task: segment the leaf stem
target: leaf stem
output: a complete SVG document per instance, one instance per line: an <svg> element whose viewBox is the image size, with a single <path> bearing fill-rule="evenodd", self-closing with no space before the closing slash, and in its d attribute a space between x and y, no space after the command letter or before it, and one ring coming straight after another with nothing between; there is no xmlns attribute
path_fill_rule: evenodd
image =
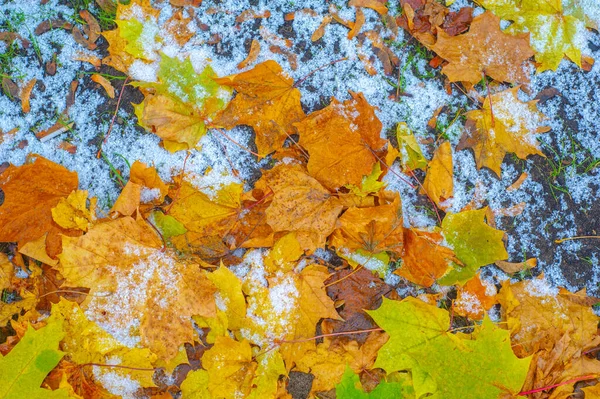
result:
<svg viewBox="0 0 600 399"><path fill-rule="evenodd" d="M115 122L122 98L124 92L129 79L129 76L127 76L123 83L118 99L116 107L107 132L100 146L100 148L97 154L97 158L100 158L102 152L102 148L103 144L107 142L108 137L109 137Z"/></svg>
<svg viewBox="0 0 600 399"><path fill-rule="evenodd" d="M518 394L518 396L526 396L530 394L536 393L555 388L561 386L573 383L580 381L588 380L597 378L597 375L587 375L578 377L559 383L543 387L534 389L527 391L523 391Z"/></svg>
<svg viewBox="0 0 600 399"><path fill-rule="evenodd" d="M560 239L555 240L555 243L560 244L566 241L584 239L600 239L600 236L571 236L573 237L568 237Z"/></svg>

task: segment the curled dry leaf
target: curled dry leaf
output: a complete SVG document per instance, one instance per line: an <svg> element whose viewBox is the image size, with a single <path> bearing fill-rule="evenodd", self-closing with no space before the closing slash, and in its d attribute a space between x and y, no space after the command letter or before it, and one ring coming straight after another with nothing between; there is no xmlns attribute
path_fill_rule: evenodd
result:
<svg viewBox="0 0 600 399"><path fill-rule="evenodd" d="M388 10L385 4L387 3L383 0L351 0L348 2L348 6L361 7L369 8L374 10L381 15L387 14Z"/></svg>
<svg viewBox="0 0 600 399"><path fill-rule="evenodd" d="M448 205L443 203L453 196L453 170L452 149L450 143L446 141L439 146L436 150L432 159L427 165L426 176L422 186L422 190L436 205L442 209L446 209Z"/></svg>
<svg viewBox="0 0 600 399"><path fill-rule="evenodd" d="M260 52L260 44L258 40L254 39L253 39L251 43L250 49L247 57L237 65L238 70L239 69L243 69L254 62L257 59Z"/></svg>
<svg viewBox="0 0 600 399"><path fill-rule="evenodd" d="M91 80L103 87L107 94L109 98L114 98L115 96L115 90L110 81L101 75L97 74L92 74L91 76Z"/></svg>
<svg viewBox="0 0 600 399"><path fill-rule="evenodd" d="M34 79L29 80L25 85L21 91L20 96L21 100L22 110L25 114L30 112L30 99L32 91L37 81L38 80L34 78Z"/></svg>
<svg viewBox="0 0 600 399"><path fill-rule="evenodd" d="M325 28L330 24L332 20L332 16L331 15L328 15L324 16L319 26L312 35L310 40L314 42L317 41L323 37L325 33Z"/></svg>

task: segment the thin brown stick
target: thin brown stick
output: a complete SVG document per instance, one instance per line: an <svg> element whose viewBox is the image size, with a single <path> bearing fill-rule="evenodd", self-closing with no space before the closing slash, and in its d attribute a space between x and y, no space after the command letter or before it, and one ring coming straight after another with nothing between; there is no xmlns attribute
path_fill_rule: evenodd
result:
<svg viewBox="0 0 600 399"><path fill-rule="evenodd" d="M316 72L326 68L336 63L347 60L349 58L345 57L330 62L327 64L315 69L307 74L307 75L297 81L293 86L295 88L297 87Z"/></svg>
<svg viewBox="0 0 600 399"><path fill-rule="evenodd" d="M310 338L291 340L277 340L276 342L280 344L287 343L298 343L307 342L318 339L328 337L346 335L356 334L363 333L379 331L385 331L381 328L371 328L373 329L358 330L342 332L326 334L318 335Z"/></svg>
<svg viewBox="0 0 600 399"><path fill-rule="evenodd" d="M91 366L105 367L114 368L120 368L132 370L145 371L154 371L157 369L153 368L142 368L134 367L119 365L113 365L97 363L86 363L79 366L82 366L80 367Z"/></svg>
<svg viewBox="0 0 600 399"><path fill-rule="evenodd" d="M109 137L115 122L122 98L123 94L125 91L126 86L129 79L129 76L127 76L121 88L116 107L107 132L97 154L97 158L100 158L102 151L102 145L107 142L108 137Z"/></svg>
<svg viewBox="0 0 600 399"><path fill-rule="evenodd" d="M559 244L564 242L567 241L585 239L600 239L600 236L571 236L573 237L568 237L561 239L559 239L555 240L555 243Z"/></svg>
<svg viewBox="0 0 600 399"><path fill-rule="evenodd" d="M230 141L236 145L243 150L259 158L263 158L257 153L243 146L229 136L220 129L214 128L212 129L215 130L221 134Z"/></svg>

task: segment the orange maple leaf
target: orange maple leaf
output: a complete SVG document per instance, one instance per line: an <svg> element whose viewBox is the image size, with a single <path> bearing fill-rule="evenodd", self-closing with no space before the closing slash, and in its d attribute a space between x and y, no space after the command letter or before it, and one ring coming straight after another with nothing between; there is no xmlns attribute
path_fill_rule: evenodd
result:
<svg viewBox="0 0 600 399"><path fill-rule="evenodd" d="M367 176L372 173L373 165L379 161L375 153L383 149L387 142L379 137L382 126L373 109L361 93L351 93L352 99L340 103L334 98L330 105L319 111L314 112L298 123L294 124L300 135L300 145L308 150L310 156L307 167L309 173L330 190L335 190L347 184L360 186L363 176Z"/></svg>
<svg viewBox="0 0 600 399"><path fill-rule="evenodd" d="M264 156L281 148L287 137L292 133L292 124L305 116L300 103L300 91L294 87L293 80L284 74L281 67L277 62L270 60L257 65L251 70L238 74L216 79L217 83L234 88L237 92L236 97L213 119L213 125L230 129L238 125L248 125L253 127L256 133L256 144L259 156Z"/></svg>
<svg viewBox="0 0 600 399"><path fill-rule="evenodd" d="M457 36L450 36L438 27L438 35L437 42L431 47L438 55L450 62L441 69L452 82L462 81L475 85L486 75L498 81L514 83L528 81L527 64L524 62L535 54L529 45L529 34L509 35L500 30L500 19L489 11L474 18L468 32Z"/></svg>
<svg viewBox="0 0 600 399"><path fill-rule="evenodd" d="M27 242L34 240L51 231L56 235L60 227L53 222L51 209L78 187L78 178L76 172L71 172L64 167L39 156L35 156L34 162L18 167L11 165L0 175L0 185L5 196L4 202L0 207L0 242L18 242L20 247Z"/></svg>

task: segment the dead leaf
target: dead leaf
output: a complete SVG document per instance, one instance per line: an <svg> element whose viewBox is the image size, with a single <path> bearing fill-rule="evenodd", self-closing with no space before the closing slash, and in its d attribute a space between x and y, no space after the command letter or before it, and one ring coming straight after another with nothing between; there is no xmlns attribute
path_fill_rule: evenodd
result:
<svg viewBox="0 0 600 399"><path fill-rule="evenodd" d="M214 125L230 129L238 125L250 125L256 130L256 145L260 156L264 156L281 148L289 135L293 134L292 124L305 116L300 103L300 91L294 87L292 79L283 74L282 69L276 62L270 60L257 65L249 71L226 77L215 79L219 84L231 87L237 91L236 97L228 104L227 108L218 114L213 121Z"/></svg>
<svg viewBox="0 0 600 399"><path fill-rule="evenodd" d="M443 203L453 197L453 170L452 149L450 143L446 141L439 146L427 167L426 176L422 186L423 190L436 205L442 209L446 209L448 205Z"/></svg>
<svg viewBox="0 0 600 399"><path fill-rule="evenodd" d="M307 150L310 155L307 168L309 173L330 190L335 190L348 184L360 186L363 177L371 174L374 165L378 160L375 153L383 149L387 142L379 137L382 125L375 113L362 94L351 92L352 98L341 103L334 98L330 105L323 109L312 113L301 121L294 124L300 135L299 144Z"/></svg>
<svg viewBox="0 0 600 399"><path fill-rule="evenodd" d="M273 192L273 199L266 211L267 222L275 232L295 231L302 248L310 252L324 245L327 238L335 228L335 222L343 207L339 200L330 194L317 180L312 177L299 165L292 165L280 164L271 170L264 172L261 180L257 183L257 187L264 187Z"/></svg>
<svg viewBox="0 0 600 399"><path fill-rule="evenodd" d="M114 98L115 96L115 90L110 81L101 75L97 74L92 74L90 79L96 83L97 83L103 87L107 94L109 98Z"/></svg>
<svg viewBox="0 0 600 399"><path fill-rule="evenodd" d="M529 45L529 34L511 35L503 32L500 28L500 19L488 11L474 18L467 33L456 36L451 36L438 28L437 42L430 48L440 56L449 62L441 71L453 82L461 81L476 85L486 75L500 82L516 83L529 81L526 61L535 54Z"/></svg>
<svg viewBox="0 0 600 399"><path fill-rule="evenodd" d="M40 156L35 156L33 162L19 167L9 166L0 176L0 185L4 194L4 201L0 207L0 242L18 242L20 246L38 238L49 231L53 223L51 209L57 205L61 199L69 195L78 185L77 174Z"/></svg>
<svg viewBox="0 0 600 399"><path fill-rule="evenodd" d="M237 67L238 69L242 69L246 68L249 64L253 63L257 59L260 52L260 44L256 39L252 39L251 46L248 55L244 60L239 63Z"/></svg>

